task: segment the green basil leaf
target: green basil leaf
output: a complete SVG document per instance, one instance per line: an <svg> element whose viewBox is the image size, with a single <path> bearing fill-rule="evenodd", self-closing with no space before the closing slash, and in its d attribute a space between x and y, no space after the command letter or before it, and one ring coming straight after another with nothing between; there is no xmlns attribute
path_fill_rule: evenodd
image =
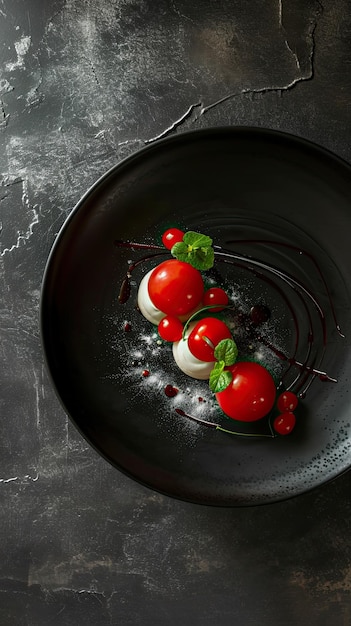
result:
<svg viewBox="0 0 351 626"><path fill-rule="evenodd" d="M171 254L180 261L187 262L199 271L204 271L210 269L214 263L214 251L212 247L212 239L208 236L191 231L184 234L183 242L179 242L174 245L171 250Z"/></svg>
<svg viewBox="0 0 351 626"><path fill-rule="evenodd" d="M229 338L220 341L215 348L214 353L215 358L219 361L223 361L226 366L233 365L237 359L238 353L238 349L236 344L234 340Z"/></svg>
<svg viewBox="0 0 351 626"><path fill-rule="evenodd" d="M208 236L193 231L189 231L184 234L183 240L187 245L193 249L207 248L212 246L212 239Z"/></svg>
<svg viewBox="0 0 351 626"><path fill-rule="evenodd" d="M192 265L196 269L203 271L209 269L213 266L214 262L214 250L210 248L205 250L204 249L194 250L188 253L187 258L179 259L186 261Z"/></svg>
<svg viewBox="0 0 351 626"><path fill-rule="evenodd" d="M222 391L229 385L232 380L232 375L230 371L224 369L225 365L224 361L218 361L214 366L210 374L209 383L210 388L212 392L217 393Z"/></svg>
<svg viewBox="0 0 351 626"><path fill-rule="evenodd" d="M174 244L171 250L171 254L177 258L178 259L180 254L181 255L188 254L188 245L182 241L183 242L178 242Z"/></svg>
<svg viewBox="0 0 351 626"><path fill-rule="evenodd" d="M211 248L202 248L196 251L196 262L198 266L197 269L203 270L204 271L209 269L213 267L214 261L214 252L213 248L209 247Z"/></svg>

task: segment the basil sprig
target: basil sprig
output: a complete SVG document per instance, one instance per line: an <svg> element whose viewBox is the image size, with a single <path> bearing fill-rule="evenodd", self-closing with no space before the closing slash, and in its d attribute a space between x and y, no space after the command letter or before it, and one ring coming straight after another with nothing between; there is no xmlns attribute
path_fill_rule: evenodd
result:
<svg viewBox="0 0 351 626"><path fill-rule="evenodd" d="M215 348L214 355L217 360L213 368L210 373L209 382L209 386L212 392L218 393L226 389L232 380L232 373L224 367L226 367L234 364L237 358L238 353L238 349L234 340L228 338L219 342Z"/></svg>
<svg viewBox="0 0 351 626"><path fill-rule="evenodd" d="M196 269L204 271L210 269L214 263L214 250L212 246L213 241L212 241L211 237L193 231L189 231L184 234L183 241L176 243L171 250L171 254L178 260L189 263Z"/></svg>

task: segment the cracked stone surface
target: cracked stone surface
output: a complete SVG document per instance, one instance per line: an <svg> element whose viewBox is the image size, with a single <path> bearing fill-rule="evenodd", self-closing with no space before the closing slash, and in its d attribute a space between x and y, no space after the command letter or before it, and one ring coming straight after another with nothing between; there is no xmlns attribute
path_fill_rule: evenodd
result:
<svg viewBox="0 0 351 626"><path fill-rule="evenodd" d="M169 0L161 4L147 0L29 0L0 0L0 278L1 369L0 402L0 494L1 500L0 623L6 626L38 626L167 624L293 626L302 623L318 626L351 624L350 523L349 473L328 486L289 502L247 510L218 510L179 503L145 489L114 470L91 449L67 419L54 394L43 363L38 323L41 280L47 258L59 228L88 187L119 160L160 138L192 129L230 124L262 126L289 132L315 141L350 162L351 92L351 8L348 0L252 0L247 3L236 0Z"/></svg>

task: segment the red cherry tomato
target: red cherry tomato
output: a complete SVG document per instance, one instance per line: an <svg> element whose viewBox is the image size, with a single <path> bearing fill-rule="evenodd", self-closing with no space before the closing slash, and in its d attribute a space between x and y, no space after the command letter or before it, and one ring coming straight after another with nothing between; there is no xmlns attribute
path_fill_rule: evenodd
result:
<svg viewBox="0 0 351 626"><path fill-rule="evenodd" d="M183 325L177 317L171 316L165 316L160 322L158 326L158 330L159 334L164 341L174 342L179 341L182 337L183 329Z"/></svg>
<svg viewBox="0 0 351 626"><path fill-rule="evenodd" d="M204 289L201 273L189 264L175 259L171 259L159 264L153 271L149 278L148 287L149 296L155 307L167 315L178 316L186 315L194 310L201 303Z"/></svg>
<svg viewBox="0 0 351 626"><path fill-rule="evenodd" d="M286 392L281 393L278 398L277 403L278 410L282 413L286 412L286 411L290 412L295 410L298 404L298 398L294 393L289 391L284 391Z"/></svg>
<svg viewBox="0 0 351 626"><path fill-rule="evenodd" d="M221 310L228 304L229 300L228 296L224 290L218 287L214 287L207 290L204 295L203 302L204 306L213 305L221 305L217 307L210 309L210 312L216 312Z"/></svg>
<svg viewBox="0 0 351 626"><path fill-rule="evenodd" d="M172 248L174 244L182 241L184 236L184 232L177 228L170 228L163 233L162 238L162 242L165 247L170 250L172 249Z"/></svg>
<svg viewBox="0 0 351 626"><path fill-rule="evenodd" d="M198 321L188 338L188 346L191 353L197 358L203 361L208 362L215 361L214 353L214 349L219 342L224 339L228 339L232 338L231 332L226 324L222 321L214 317L208 317Z"/></svg>
<svg viewBox="0 0 351 626"><path fill-rule="evenodd" d="M296 422L296 418L294 413L288 411L283 413L276 417L273 423L273 427L276 432L281 435L286 435L290 433L294 429Z"/></svg>
<svg viewBox="0 0 351 626"><path fill-rule="evenodd" d="M239 362L228 368L232 374L232 380L226 389L216 394L217 401L225 414L234 419L241 421L249 422L257 420L263 417L269 413L274 405L276 394L276 389L274 381L267 369L255 362Z"/></svg>

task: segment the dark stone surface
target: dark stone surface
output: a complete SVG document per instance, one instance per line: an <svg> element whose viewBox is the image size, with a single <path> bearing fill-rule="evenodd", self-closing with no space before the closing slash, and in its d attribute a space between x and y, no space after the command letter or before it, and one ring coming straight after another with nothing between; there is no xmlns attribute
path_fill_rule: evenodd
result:
<svg viewBox="0 0 351 626"><path fill-rule="evenodd" d="M38 1L2 0L0 7L0 128L2 149L0 155L0 273L1 283L0 500L0 623L5 626L178 624L272 626L304 624L345 626L351 624L350 513L350 473L299 498L273 505L247 509L218 509L185 504L150 491L122 475L97 456L69 422L55 396L45 372L39 334L38 313L41 279L49 251L60 227L78 199L97 178L118 161L158 137L190 129L227 124L263 126L290 132L315 141L351 162L349 135L351 119L351 9L348 0L275 0L242 2L238 0L204 1L169 0L160 4L149 0L80 0Z"/></svg>

